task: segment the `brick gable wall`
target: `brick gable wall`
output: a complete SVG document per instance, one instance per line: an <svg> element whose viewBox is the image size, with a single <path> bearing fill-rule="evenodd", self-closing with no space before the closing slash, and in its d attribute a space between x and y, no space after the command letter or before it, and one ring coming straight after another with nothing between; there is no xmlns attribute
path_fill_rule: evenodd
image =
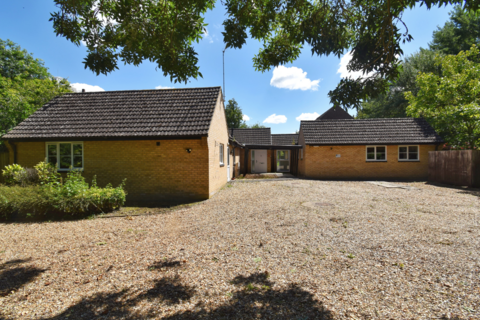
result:
<svg viewBox="0 0 480 320"><path fill-rule="evenodd" d="M227 183L227 157L228 135L225 113L221 93L219 95L210 126L208 137L208 166L209 188L209 196L213 195ZM224 144L224 166L220 166L220 160L219 156L220 144Z"/></svg>

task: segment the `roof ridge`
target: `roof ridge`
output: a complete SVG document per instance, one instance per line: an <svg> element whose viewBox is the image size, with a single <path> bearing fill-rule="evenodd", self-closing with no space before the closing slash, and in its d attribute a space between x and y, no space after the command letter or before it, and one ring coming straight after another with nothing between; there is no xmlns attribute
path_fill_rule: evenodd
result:
<svg viewBox="0 0 480 320"><path fill-rule="evenodd" d="M183 88L175 88L155 89L148 89L128 90L107 90L103 91L85 92L73 92L67 93L64 95L75 94L99 94L104 93L125 92L135 92L156 91L163 91L184 90L204 89L208 89L221 88L221 86L212 86L210 87L203 87Z"/></svg>
<svg viewBox="0 0 480 320"><path fill-rule="evenodd" d="M230 130L261 130L272 129L269 127L265 128L227 128Z"/></svg>
<svg viewBox="0 0 480 320"><path fill-rule="evenodd" d="M384 120L388 121L395 120L425 120L425 119L421 117L415 118L417 117L398 117L396 118L374 118L354 119L332 119L312 120L302 120L299 122L312 123L320 123L320 121L334 122L353 121L361 121Z"/></svg>

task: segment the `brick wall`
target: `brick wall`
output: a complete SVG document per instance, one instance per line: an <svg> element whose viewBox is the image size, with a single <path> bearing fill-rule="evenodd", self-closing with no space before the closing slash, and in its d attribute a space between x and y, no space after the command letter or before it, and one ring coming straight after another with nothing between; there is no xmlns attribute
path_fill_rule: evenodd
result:
<svg viewBox="0 0 480 320"><path fill-rule="evenodd" d="M299 162L299 170L302 176L321 179L401 179L426 180L428 175L428 152L436 150L434 145L420 145L420 161L412 162L402 162L398 161L398 145L387 145L387 162L366 162L366 146L314 146L306 145L304 152L304 160ZM303 142L302 136L299 136L300 142ZM338 153L341 157L335 157Z"/></svg>
<svg viewBox="0 0 480 320"><path fill-rule="evenodd" d="M45 161L46 153L45 146L45 142L22 142L20 143L16 143L17 155L17 163L24 167L32 168L40 162ZM14 154L12 146L10 144L6 143L9 150L10 164L14 164Z"/></svg>
<svg viewBox="0 0 480 320"><path fill-rule="evenodd" d="M306 176L305 171L305 141L303 133L302 129L301 131L300 129L298 141L298 145L300 145L303 147L299 151L298 173L299 176ZM303 156L302 158L302 154L303 152Z"/></svg>
<svg viewBox="0 0 480 320"><path fill-rule="evenodd" d="M225 112L221 94L219 94L219 98L217 100L217 104L212 119L208 136L209 178L209 195L211 196L215 193L227 183L227 157L228 135ZM224 166L220 166L219 151L219 145L224 144Z"/></svg>
<svg viewBox="0 0 480 320"><path fill-rule="evenodd" d="M241 159L241 154L243 151L243 149L238 148L234 148L232 145L230 146L232 154L230 156L230 168L231 166L230 174L230 178L234 178L234 170L235 172L235 177L238 177L240 173L241 175L240 168L242 167L242 163L240 163ZM235 156L234 158L233 154L233 150L234 150Z"/></svg>
<svg viewBox="0 0 480 320"><path fill-rule="evenodd" d="M93 176L97 174L97 181L100 186L110 183L117 185L125 178L127 178L126 188L129 195L127 197L129 201L138 202L184 202L205 199L209 198L208 185L208 160L207 137L199 139L185 140L120 141L106 141L84 142L84 169L84 175L89 182ZM187 153L186 149L191 149L191 153ZM156 146L159 141L161 146Z"/></svg>
<svg viewBox="0 0 480 320"><path fill-rule="evenodd" d="M89 183L96 174L98 186L103 186L111 182L116 187L125 177L127 181L126 188L128 194L127 198L130 203L163 203L192 201L205 199L209 198L208 181L208 157L207 138L184 140L157 140L135 141L84 141L84 176ZM17 146L17 162L24 167L32 167L45 159L45 142L19 142ZM186 152L187 147L192 149L191 153ZM11 152L11 163L13 163L13 152ZM156 146L159 141L161 146Z"/></svg>

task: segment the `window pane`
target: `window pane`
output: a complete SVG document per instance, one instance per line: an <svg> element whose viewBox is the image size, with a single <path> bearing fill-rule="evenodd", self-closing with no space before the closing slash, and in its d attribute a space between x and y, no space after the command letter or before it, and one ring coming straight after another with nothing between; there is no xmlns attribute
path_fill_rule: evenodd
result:
<svg viewBox="0 0 480 320"><path fill-rule="evenodd" d="M62 143L58 146L60 146L60 155L63 156L71 156L71 144L69 143Z"/></svg>
<svg viewBox="0 0 480 320"><path fill-rule="evenodd" d="M51 156L55 156L56 158L57 152L57 146L55 145L49 145L47 146L48 154L49 158Z"/></svg>
<svg viewBox="0 0 480 320"><path fill-rule="evenodd" d="M74 168L83 168L83 163L82 156L74 156L74 160L73 165Z"/></svg>
<svg viewBox="0 0 480 320"><path fill-rule="evenodd" d="M367 150L367 159L370 160L375 160L375 148L373 147L368 147Z"/></svg>
<svg viewBox="0 0 480 320"><path fill-rule="evenodd" d="M403 160L407 160L408 159L407 156L407 152L400 152L399 155L399 159Z"/></svg>
<svg viewBox="0 0 480 320"><path fill-rule="evenodd" d="M55 156L51 157L53 156L49 156L47 162L53 164L56 168L57 166L57 157Z"/></svg>
<svg viewBox="0 0 480 320"><path fill-rule="evenodd" d="M74 144L73 147L73 154L76 155L82 155L82 145L80 144Z"/></svg>
<svg viewBox="0 0 480 320"><path fill-rule="evenodd" d="M69 169L71 166L72 165L71 160L71 156L60 156L60 169Z"/></svg>
<svg viewBox="0 0 480 320"><path fill-rule="evenodd" d="M376 147L376 160L386 160L386 156L385 151L386 153L386 148L384 147Z"/></svg>
<svg viewBox="0 0 480 320"><path fill-rule="evenodd" d="M406 153L407 151L407 147L399 147L399 153Z"/></svg>

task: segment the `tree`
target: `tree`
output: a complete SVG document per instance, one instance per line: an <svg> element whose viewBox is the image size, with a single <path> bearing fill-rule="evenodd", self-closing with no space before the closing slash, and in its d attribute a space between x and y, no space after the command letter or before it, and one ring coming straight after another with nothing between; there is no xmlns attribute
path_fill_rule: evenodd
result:
<svg viewBox="0 0 480 320"><path fill-rule="evenodd" d="M29 116L46 103L56 96L60 95L67 92L72 92L70 85L66 80L56 80L49 74L47 69L41 60L37 59L14 43L8 40L4 41L0 39L0 136L4 134Z"/></svg>
<svg viewBox="0 0 480 320"><path fill-rule="evenodd" d="M463 4L466 9L478 9L478 2L471 0L462 1L458 0L450 1L440 0L420 1L342 0L320 1L256 0L225 0L226 14L223 36L226 47L241 49L249 36L263 43L263 47L253 59L255 70L265 72L273 67L296 61L303 47L308 46L316 56L331 55L340 56L350 50L353 56L347 68L352 71L362 71L367 74L374 73L366 79L342 79L337 88L328 93L333 105L358 108L361 101L385 92L389 83L398 77L398 56L402 54L400 43L413 39L402 19L403 12L414 7L418 3L429 8L449 3ZM129 64L139 65L144 60L153 61L173 82L186 82L191 78L202 76L199 70L197 54L192 45L201 39L205 29L204 14L214 6L216 0L131 0L127 1L107 0L53 0L59 9L50 16L56 34L64 37L78 45L84 40L89 51L84 61L85 67L98 74L108 74L116 69L119 61Z"/></svg>
<svg viewBox="0 0 480 320"><path fill-rule="evenodd" d="M416 82L416 77L419 72L441 74L441 67L435 64L435 57L436 53L430 50L420 49L421 50L406 58L400 66L399 77L391 83L388 91L374 98L370 98L363 102L357 114L357 118L384 118L405 117L408 103L404 93L409 91L416 94L419 89Z"/></svg>
<svg viewBox="0 0 480 320"><path fill-rule="evenodd" d="M434 61L442 68L442 76L432 73L419 73L416 79L420 90L415 94L408 91L405 95L409 103L407 114L414 117L424 117L451 146L457 148L478 149L480 145L480 88L479 84L480 74L480 53L478 47L474 45L469 51L462 51L457 56L449 55L444 56L438 55Z"/></svg>
<svg viewBox="0 0 480 320"><path fill-rule="evenodd" d="M266 128L266 127L258 122L248 127L249 128L253 129Z"/></svg>
<svg viewBox="0 0 480 320"><path fill-rule="evenodd" d="M18 77L25 79L46 79L51 76L49 73L42 60L33 58L33 56L26 51L28 50L22 50L20 46L9 40L5 41L0 38L0 76L12 79Z"/></svg>
<svg viewBox="0 0 480 320"><path fill-rule="evenodd" d="M228 128L246 128L247 126L244 121L243 119L243 115L242 110L238 104L235 99L230 99L227 104L225 108L227 123Z"/></svg>
<svg viewBox="0 0 480 320"><path fill-rule="evenodd" d="M461 51L469 50L473 44L479 45L480 41L480 16L478 11L464 11L461 6L456 6L452 12L450 12L450 20L446 22L444 26L433 32L433 39L429 46L431 50L438 51L443 53L456 55Z"/></svg>

